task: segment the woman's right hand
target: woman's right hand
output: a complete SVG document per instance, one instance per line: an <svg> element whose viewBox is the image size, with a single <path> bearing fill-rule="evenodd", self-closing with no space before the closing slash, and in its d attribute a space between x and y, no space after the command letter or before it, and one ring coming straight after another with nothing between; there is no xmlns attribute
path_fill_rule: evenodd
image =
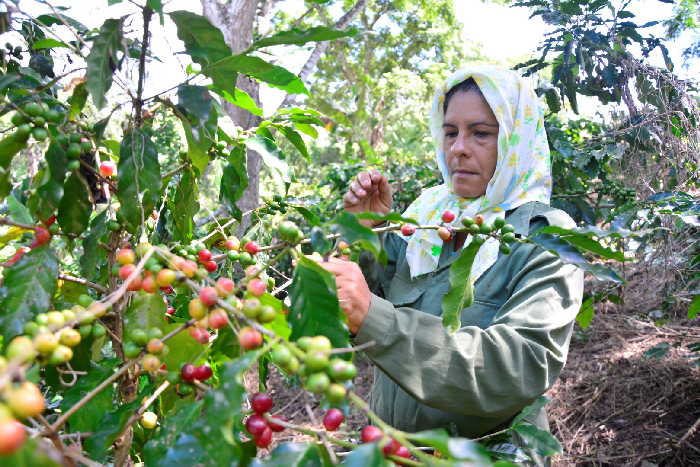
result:
<svg viewBox="0 0 700 467"><path fill-rule="evenodd" d="M369 172L360 172L350 185L349 189L343 198L344 206L345 210L352 213L371 212L382 214L388 214L391 210L393 202L392 197L391 188L386 177L376 170ZM366 226L371 227L381 222L378 221L361 220L360 222Z"/></svg>

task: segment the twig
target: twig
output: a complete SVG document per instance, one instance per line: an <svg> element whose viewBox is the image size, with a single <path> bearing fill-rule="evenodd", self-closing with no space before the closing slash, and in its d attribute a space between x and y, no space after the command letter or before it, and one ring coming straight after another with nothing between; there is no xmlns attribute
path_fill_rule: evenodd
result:
<svg viewBox="0 0 700 467"><path fill-rule="evenodd" d="M38 226L31 226L19 223L11 220L6 217L0 217L0 225L9 225L21 228L23 229L35 231L37 227Z"/></svg>
<svg viewBox="0 0 700 467"><path fill-rule="evenodd" d="M335 452L331 449L330 443L326 434L325 431L319 431L317 434L320 438L324 445L331 459L332 464L337 464L338 462ZM307 401L304 406L308 416L314 425L318 425L319 423L308 402L308 397Z"/></svg>
<svg viewBox="0 0 700 467"><path fill-rule="evenodd" d="M163 175L162 174L162 179L166 179L173 176L174 175L183 169L189 166L189 164L188 163L184 163L179 166L167 172Z"/></svg>
<svg viewBox="0 0 700 467"><path fill-rule="evenodd" d="M329 354L339 354L360 351L373 346L377 343L373 340L357 346L344 348L336 348L331 350Z"/></svg>
<svg viewBox="0 0 700 467"><path fill-rule="evenodd" d="M101 285L94 283L82 278L76 277L63 273L59 273L58 279L71 282L77 283L94 289L102 293L107 293L108 289Z"/></svg>
<svg viewBox="0 0 700 467"><path fill-rule="evenodd" d="M280 419L276 417L271 417L268 413L263 416L273 423L298 432L306 434L313 437L318 437L322 430L317 430L296 425ZM329 442L351 449L358 447L355 444L341 439L326 435ZM301 391L299 394L303 394Z"/></svg>
<svg viewBox="0 0 700 467"><path fill-rule="evenodd" d="M143 90L145 78L145 60L148 48L149 34L149 26L154 11L148 7L143 7L143 31L140 55L139 58L139 66L138 83L136 99L134 104L135 116L135 126L139 129L143 123L143 117L142 113L143 105Z"/></svg>
<svg viewBox="0 0 700 467"><path fill-rule="evenodd" d="M139 419L150 405L157 399L159 395L163 392L170 386L170 382L166 380L159 386L156 390L139 408L132 416L127 422L122 432L122 433L129 427Z"/></svg>

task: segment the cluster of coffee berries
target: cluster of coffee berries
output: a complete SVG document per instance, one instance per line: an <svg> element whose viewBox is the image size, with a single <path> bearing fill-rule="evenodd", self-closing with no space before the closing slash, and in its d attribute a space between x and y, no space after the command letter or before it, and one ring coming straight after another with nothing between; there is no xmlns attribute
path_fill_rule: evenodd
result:
<svg viewBox="0 0 700 467"><path fill-rule="evenodd" d="M298 243L304 236L302 232L294 222L287 220L280 223L277 233L279 238L283 241L292 244Z"/></svg>
<svg viewBox="0 0 700 467"><path fill-rule="evenodd" d="M360 436L363 443L371 443L375 442L384 443L383 446L382 451L385 456L395 456L405 458L410 458L410 452L407 447L403 446L395 440L386 436L377 426L369 425L363 428L360 433Z"/></svg>
<svg viewBox="0 0 700 467"><path fill-rule="evenodd" d="M272 443L272 432L280 432L284 430L284 426L275 423L275 420L284 422L286 420L282 417L269 415L269 411L273 408L273 400L268 394L262 393L256 393L250 399L251 407L254 413L249 416L245 422L246 429L253 439L255 445L261 448L266 448Z"/></svg>
<svg viewBox="0 0 700 467"><path fill-rule="evenodd" d="M303 337L296 341L296 348L292 348L288 345L283 343L276 346L271 353L272 361L284 371L290 374L300 374L304 387L312 393L325 396L330 403L337 404L345 399L347 392L345 384L354 378L357 373L355 365L345 360L338 358L331 358L332 345L327 337L321 335L312 337Z"/></svg>
<svg viewBox="0 0 700 467"><path fill-rule="evenodd" d="M78 299L78 303L69 309L51 311L37 315L33 320L26 323L24 327L24 335L17 336L10 341L6 349L6 356L9 361L15 360L21 364L31 363L36 360L43 364L59 365L67 362L73 358L73 347L78 345L82 339L91 335L98 337L104 334L104 328L99 325L92 326L94 320L106 314L107 308L102 302L93 302L88 295L81 295ZM80 326L76 331L75 326Z"/></svg>
<svg viewBox="0 0 700 467"><path fill-rule="evenodd" d="M31 136L37 141L44 141L49 135L46 124L57 125L62 123L65 119L65 114L62 110L52 109L42 100L37 102L29 102L25 104L14 113L11 118L11 123L16 126L14 137L18 142L25 142Z"/></svg>
<svg viewBox="0 0 700 467"><path fill-rule="evenodd" d="M147 330L136 327L127 330L125 339L123 345L123 350L125 358L137 358L145 348L146 353L141 360L141 365L144 370L150 372L158 371L161 367L160 356L168 355L169 347L162 341L163 331L159 328L154 326Z"/></svg>
<svg viewBox="0 0 700 467"><path fill-rule="evenodd" d="M209 328L214 329L221 329L229 324L229 316L225 309L218 306L219 299L226 299L228 304L236 308L240 307L240 300L233 294L235 290L235 284L232 279L225 277L220 277L216 282L215 286L207 286L201 288L197 297L189 301L188 308L188 312L191 318L195 320L194 326L188 328L189 335L202 344L208 344L210 337Z"/></svg>
<svg viewBox="0 0 700 467"><path fill-rule="evenodd" d="M28 381L18 383L11 383L4 387L1 395L3 400L0 404L0 455L8 455L13 453L21 447L27 438L27 434L23 424L17 421L42 414L46 407L45 399L37 385Z"/></svg>
<svg viewBox="0 0 700 467"><path fill-rule="evenodd" d="M224 248L226 251L226 255L229 260L234 262L238 261L244 267L250 266L256 263L254 256L260 251L260 247L256 242L246 238L240 240L234 236L229 236L224 242Z"/></svg>
<svg viewBox="0 0 700 467"><path fill-rule="evenodd" d="M265 205L259 208L258 211L259 214L266 214L271 215L277 212L284 214L287 210L289 205L280 195L275 195L271 198L262 198Z"/></svg>
<svg viewBox="0 0 700 467"><path fill-rule="evenodd" d="M481 235L488 235L499 234L498 238L501 243L499 249L504 254L509 254L511 250L510 244L516 241L514 232L514 228L511 224L507 224L503 218L496 218L492 225L488 224L480 214L472 218L467 217L462 219L462 224L473 237L473 241L482 244L486 239Z"/></svg>

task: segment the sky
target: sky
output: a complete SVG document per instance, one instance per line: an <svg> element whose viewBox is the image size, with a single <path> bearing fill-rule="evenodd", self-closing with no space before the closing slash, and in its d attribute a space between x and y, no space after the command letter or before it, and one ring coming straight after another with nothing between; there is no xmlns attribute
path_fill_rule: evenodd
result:
<svg viewBox="0 0 700 467"><path fill-rule="evenodd" d="M500 61L522 57L535 51L547 27L539 17L530 19L528 8L513 8L480 0L454 0L457 17L463 25L463 38L480 44L484 55ZM182 43L177 39L174 24L166 20L163 27L156 20L152 24L152 44L154 53L162 62L153 61L149 65L150 75L146 82L145 94L150 95L177 85L185 75L185 68L190 61L188 55L172 53L184 50ZM127 1L107 7L107 0L64 0L50 2L55 5L65 5L71 7L67 14L82 22L89 27L97 28L109 17L115 18L135 11L135 7ZM630 9L638 16L634 20L641 23L669 16L673 6L657 0L634 0ZM669 51L681 77L700 77L700 64L696 59L690 68L682 68L681 51L693 41L692 33L686 33L673 45L669 45ZM299 48L287 47L284 55L279 57L280 64L295 73L300 71L308 53ZM166 12L184 9L202 14L199 0L164 0ZM264 88L262 92L263 107L267 113L275 109L284 96L280 91ZM34 0L20 0L20 8L27 13L35 14L46 11L47 7ZM304 12L303 0L285 0L279 5L290 12ZM658 51L651 57L653 65L663 66L662 54ZM665 32L660 25L646 30L660 36ZM141 22L137 18L131 23L127 23L127 28L138 28Z"/></svg>

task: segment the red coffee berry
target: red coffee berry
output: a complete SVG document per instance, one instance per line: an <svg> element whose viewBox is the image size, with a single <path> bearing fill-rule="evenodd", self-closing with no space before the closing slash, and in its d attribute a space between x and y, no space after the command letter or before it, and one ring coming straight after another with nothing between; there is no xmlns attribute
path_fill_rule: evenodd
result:
<svg viewBox="0 0 700 467"><path fill-rule="evenodd" d="M215 287L204 287L200 290L199 297L200 301L206 306L212 306L217 303L218 297L218 293Z"/></svg>
<svg viewBox="0 0 700 467"><path fill-rule="evenodd" d="M99 166L99 170L101 175L104 177L111 177L116 171L116 165L113 161L109 160L105 160L107 161L102 161Z"/></svg>
<svg viewBox="0 0 700 467"><path fill-rule="evenodd" d="M260 435L252 437L257 447L264 448L268 447L271 443L272 439L272 431L270 427L266 427Z"/></svg>
<svg viewBox="0 0 700 467"><path fill-rule="evenodd" d="M406 236L410 236L414 234L416 230L416 226L412 224L403 224L401 228L401 231L402 235Z"/></svg>
<svg viewBox="0 0 700 467"><path fill-rule="evenodd" d="M118 274L120 279L125 280L135 271L136 267L135 265L131 264L125 264L119 268L119 270Z"/></svg>
<svg viewBox="0 0 700 467"><path fill-rule="evenodd" d="M451 239L452 235L452 231L449 229L445 227L439 227L437 230L438 236L445 242L449 241Z"/></svg>
<svg viewBox="0 0 700 467"><path fill-rule="evenodd" d="M228 323L228 314L222 309L214 309L210 314L208 319L209 323L209 327L213 329L221 329L225 327Z"/></svg>
<svg viewBox="0 0 700 467"><path fill-rule="evenodd" d="M247 242L244 246L245 251L246 251L252 255L253 255L257 254L260 250L260 249L259 245L255 242L253 241L249 241L251 242Z"/></svg>
<svg viewBox="0 0 700 467"><path fill-rule="evenodd" d="M265 282L259 278L253 278L248 282L247 286L247 290L253 295L257 297L261 296L266 292L267 286Z"/></svg>
<svg viewBox="0 0 700 467"><path fill-rule="evenodd" d="M253 436L259 436L268 426L267 422L261 415L257 414L253 414L246 419L245 426L247 431Z"/></svg>
<svg viewBox="0 0 700 467"><path fill-rule="evenodd" d="M446 223L450 223L455 220L456 216L455 213L450 210L445 210L442 214L442 221Z"/></svg>
<svg viewBox="0 0 700 467"><path fill-rule="evenodd" d="M141 275L136 275L132 280L127 288L128 291L136 291L141 290L142 284L142 279Z"/></svg>
<svg viewBox="0 0 700 467"><path fill-rule="evenodd" d="M34 248L45 244L49 242L51 238L51 235L48 230L42 227L35 227L35 237L33 242L31 243L30 248Z"/></svg>
<svg viewBox="0 0 700 467"><path fill-rule="evenodd" d="M344 415L340 410L335 408L331 408L325 413L323 420L323 424L327 431L333 431L337 430L339 426L343 423L344 419Z"/></svg>
<svg viewBox="0 0 700 467"><path fill-rule="evenodd" d="M218 266L216 262L214 261L207 261L203 263L204 268L209 272L215 272L218 268Z"/></svg>
<svg viewBox="0 0 700 467"><path fill-rule="evenodd" d="M205 249L203 249L198 252L198 258L200 262L204 263L211 260L212 256L212 254L209 250Z"/></svg>
<svg viewBox="0 0 700 467"><path fill-rule="evenodd" d="M183 365L181 369L181 378L183 381L190 382L194 381L196 378L195 374L196 372L196 368L192 363L188 363Z"/></svg>
<svg viewBox="0 0 700 467"><path fill-rule="evenodd" d="M241 347L245 350L250 350L258 348L262 345L263 339L261 333L251 327L245 327L240 330L238 337L239 343Z"/></svg>
<svg viewBox="0 0 700 467"><path fill-rule="evenodd" d="M27 435L24 426L16 420L12 418L7 418L0 421L0 455L5 456L13 453L19 449L25 442Z"/></svg>
<svg viewBox="0 0 700 467"><path fill-rule="evenodd" d="M391 439L383 448L383 452L385 456L393 455L396 454L401 446L401 444L396 441L397 440Z"/></svg>
<svg viewBox="0 0 700 467"><path fill-rule="evenodd" d="M44 221L43 222L46 227L49 227L54 224L57 218L56 215L52 215Z"/></svg>
<svg viewBox="0 0 700 467"><path fill-rule="evenodd" d="M205 381L211 377L213 373L211 368L207 365L202 365L194 368L194 378L200 381Z"/></svg>
<svg viewBox="0 0 700 467"><path fill-rule="evenodd" d="M229 278L224 277L220 277L216 282L216 287L217 291L221 297L225 297L232 293L235 287L234 281Z"/></svg>
<svg viewBox="0 0 700 467"><path fill-rule="evenodd" d="M210 336L208 330L198 327L190 327L188 330L190 336L200 343L203 344L208 344Z"/></svg>
<svg viewBox="0 0 700 467"><path fill-rule="evenodd" d="M153 278L152 276L147 276L149 277L144 278L141 283L141 286L144 291L148 293L155 293L158 288L156 282Z"/></svg>
<svg viewBox="0 0 700 467"><path fill-rule="evenodd" d="M273 404L273 400L268 394L264 393L257 393L251 397L251 406L254 412L259 414L263 414L267 412L272 408Z"/></svg>
<svg viewBox="0 0 700 467"><path fill-rule="evenodd" d="M171 306L168 306L166 310L166 314L169 315L171 315L175 313L175 309Z"/></svg>
<svg viewBox="0 0 700 467"><path fill-rule="evenodd" d="M268 422L267 420L268 425L274 433L275 432L279 432L284 431L285 427L274 422L274 420L278 420L286 422L287 420L285 417L281 416L270 416Z"/></svg>
<svg viewBox="0 0 700 467"><path fill-rule="evenodd" d="M410 452L406 446L401 445L398 449L394 454L395 456L405 458L410 458L411 455ZM401 465L405 465L404 463L398 462Z"/></svg>
<svg viewBox="0 0 700 467"><path fill-rule="evenodd" d="M383 433L377 426L369 425L364 427L361 431L361 438L363 443L368 443L377 441L383 437Z"/></svg>

